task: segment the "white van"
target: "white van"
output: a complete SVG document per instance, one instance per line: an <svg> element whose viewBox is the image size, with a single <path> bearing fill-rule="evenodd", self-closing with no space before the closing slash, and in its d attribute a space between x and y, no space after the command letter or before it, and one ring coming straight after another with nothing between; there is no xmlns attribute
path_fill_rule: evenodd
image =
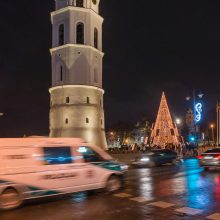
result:
<svg viewBox="0 0 220 220"><path fill-rule="evenodd" d="M15 208L21 205L24 200L61 194L67 194L75 192L104 188L110 192L116 191L122 187L123 171L127 167L113 161L112 157L99 148L85 143L82 139L68 138L22 138L14 139L0 139L0 209L6 210Z"/></svg>

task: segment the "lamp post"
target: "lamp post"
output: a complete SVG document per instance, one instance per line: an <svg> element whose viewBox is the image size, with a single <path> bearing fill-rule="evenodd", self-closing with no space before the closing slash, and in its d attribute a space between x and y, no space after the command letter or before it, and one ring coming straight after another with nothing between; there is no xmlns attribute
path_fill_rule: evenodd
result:
<svg viewBox="0 0 220 220"><path fill-rule="evenodd" d="M176 118L175 121L177 128L180 129L182 122L183 121L179 118Z"/></svg>
<svg viewBox="0 0 220 220"><path fill-rule="evenodd" d="M220 104L218 100L217 103L216 109L217 115L217 121L216 124L217 126L216 133L217 131L216 136L216 142L217 146L219 146L220 138Z"/></svg>
<svg viewBox="0 0 220 220"><path fill-rule="evenodd" d="M193 89L192 93L192 97L188 96L186 98L187 102L188 101L192 100L192 106L193 112L192 110L193 116L193 120L191 128L189 133L189 137L191 137L192 136L195 141L192 141L192 138L189 138L191 141L197 144L199 129L199 125L198 125L202 118L203 105L202 105L201 101L197 101L203 98L204 94L200 92L198 93L197 94L195 89Z"/></svg>
<svg viewBox="0 0 220 220"><path fill-rule="evenodd" d="M214 132L214 124L211 124L210 127L212 131L212 142L215 143Z"/></svg>

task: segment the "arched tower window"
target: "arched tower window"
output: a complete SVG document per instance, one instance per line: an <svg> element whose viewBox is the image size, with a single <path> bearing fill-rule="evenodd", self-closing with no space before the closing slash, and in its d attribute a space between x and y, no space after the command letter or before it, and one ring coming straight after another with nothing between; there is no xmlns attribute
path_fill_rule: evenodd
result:
<svg viewBox="0 0 220 220"><path fill-rule="evenodd" d="M64 66L60 65L60 81L63 81L63 67Z"/></svg>
<svg viewBox="0 0 220 220"><path fill-rule="evenodd" d="M96 27L94 30L94 46L97 50L98 48L98 31Z"/></svg>
<svg viewBox="0 0 220 220"><path fill-rule="evenodd" d="M84 7L83 1L85 0L76 0L76 7Z"/></svg>
<svg viewBox="0 0 220 220"><path fill-rule="evenodd" d="M64 45L64 24L60 24L59 27L58 33L59 31L58 35L59 34L58 38L60 38L58 40L59 46Z"/></svg>
<svg viewBox="0 0 220 220"><path fill-rule="evenodd" d="M89 118L86 118L86 122L88 125L89 121Z"/></svg>
<svg viewBox="0 0 220 220"><path fill-rule="evenodd" d="M76 43L79 44L84 44L84 24L80 22L80 23L77 24L76 29Z"/></svg>
<svg viewBox="0 0 220 220"><path fill-rule="evenodd" d="M68 97L66 97L66 103L69 104L70 102L70 98Z"/></svg>
<svg viewBox="0 0 220 220"><path fill-rule="evenodd" d="M88 96L87 98L87 104L91 103L90 102L90 98Z"/></svg>

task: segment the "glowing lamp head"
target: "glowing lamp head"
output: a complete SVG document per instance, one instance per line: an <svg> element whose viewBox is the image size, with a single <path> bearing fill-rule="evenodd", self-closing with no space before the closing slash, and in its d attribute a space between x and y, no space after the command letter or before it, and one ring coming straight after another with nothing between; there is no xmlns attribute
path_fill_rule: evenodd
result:
<svg viewBox="0 0 220 220"><path fill-rule="evenodd" d="M181 119L179 118L176 119L176 124L179 125L181 124Z"/></svg>
<svg viewBox="0 0 220 220"><path fill-rule="evenodd" d="M201 98L205 95L203 93L199 93L198 96L200 98Z"/></svg>
<svg viewBox="0 0 220 220"><path fill-rule="evenodd" d="M191 137L190 139L191 141L195 141L195 137Z"/></svg>

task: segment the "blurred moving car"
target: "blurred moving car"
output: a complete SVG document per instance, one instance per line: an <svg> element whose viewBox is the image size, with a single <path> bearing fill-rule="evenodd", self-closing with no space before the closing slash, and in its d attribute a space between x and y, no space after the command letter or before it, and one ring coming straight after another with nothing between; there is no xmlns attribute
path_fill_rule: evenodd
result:
<svg viewBox="0 0 220 220"><path fill-rule="evenodd" d="M113 192L118 190L122 187L124 171L127 169L127 166L113 161L113 158L101 149L87 143L83 139L67 138L12 138L8 139L0 139L0 209L5 210L13 209L19 207L25 200L58 195L104 188L108 192Z"/></svg>
<svg viewBox="0 0 220 220"><path fill-rule="evenodd" d="M161 165L169 163L171 163L175 165L179 160L177 153L171 150L163 149L165 150L152 150L138 157L133 161L132 162L132 166L137 167L152 167Z"/></svg>
<svg viewBox="0 0 220 220"><path fill-rule="evenodd" d="M206 169L207 170L209 170L211 168L220 168L220 148L214 148L212 149L211 149L205 152L198 156L199 162L200 160L200 165Z"/></svg>

